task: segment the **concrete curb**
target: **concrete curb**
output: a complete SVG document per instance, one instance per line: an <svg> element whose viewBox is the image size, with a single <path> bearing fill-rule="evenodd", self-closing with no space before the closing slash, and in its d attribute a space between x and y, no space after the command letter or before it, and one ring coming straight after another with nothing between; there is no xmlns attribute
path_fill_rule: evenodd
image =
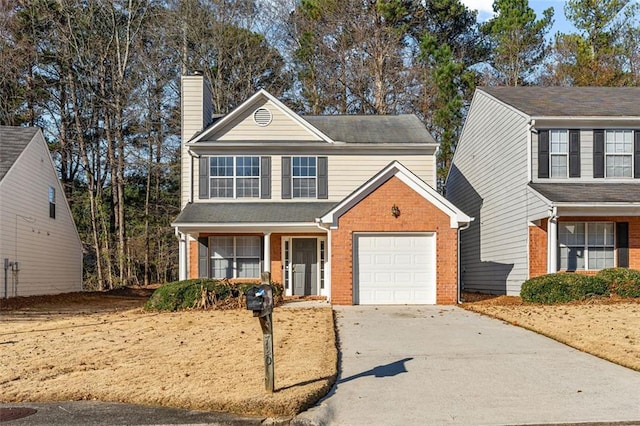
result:
<svg viewBox="0 0 640 426"><path fill-rule="evenodd" d="M330 406L323 402L318 405L311 408L310 409L299 414L291 420L290 425L299 426L327 426L331 424L333 419L333 412Z"/></svg>

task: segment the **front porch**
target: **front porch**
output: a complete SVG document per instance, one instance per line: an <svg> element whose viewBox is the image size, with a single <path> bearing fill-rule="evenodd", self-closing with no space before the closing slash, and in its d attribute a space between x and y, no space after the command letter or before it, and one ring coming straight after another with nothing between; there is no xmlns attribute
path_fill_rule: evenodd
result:
<svg viewBox="0 0 640 426"><path fill-rule="evenodd" d="M315 232L283 232L237 233L201 232L197 234L188 234L185 238L189 239L188 250L188 274L186 278L225 278L235 281L259 281L261 272L270 272L273 281L281 283L285 290L285 296L330 296L329 264L327 234Z"/></svg>

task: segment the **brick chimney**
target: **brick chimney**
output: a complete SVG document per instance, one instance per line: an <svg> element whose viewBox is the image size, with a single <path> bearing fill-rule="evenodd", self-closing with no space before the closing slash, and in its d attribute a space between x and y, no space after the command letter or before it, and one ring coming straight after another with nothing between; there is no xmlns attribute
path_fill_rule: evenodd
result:
<svg viewBox="0 0 640 426"><path fill-rule="evenodd" d="M205 128L212 120L213 109L211 87L201 71L196 71L191 75L181 76L181 192L181 207L184 207L190 199L191 176L189 175L191 168L191 158L185 144L191 140L193 136Z"/></svg>

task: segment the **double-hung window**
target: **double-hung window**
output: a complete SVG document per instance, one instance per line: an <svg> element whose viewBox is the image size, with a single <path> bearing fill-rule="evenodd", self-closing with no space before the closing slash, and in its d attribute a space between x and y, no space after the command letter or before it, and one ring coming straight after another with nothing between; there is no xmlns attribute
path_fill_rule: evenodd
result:
<svg viewBox="0 0 640 426"><path fill-rule="evenodd" d="M292 194L293 198L316 198L317 190L317 172L316 157L292 157Z"/></svg>
<svg viewBox="0 0 640 426"><path fill-rule="evenodd" d="M209 158L210 194L210 198L258 198L260 195L260 158L256 156L237 157L229 156L215 156Z"/></svg>
<svg viewBox="0 0 640 426"><path fill-rule="evenodd" d="M605 130L605 169L606 177L611 178L626 177L630 178L633 177L633 145L634 135L632 130Z"/></svg>
<svg viewBox="0 0 640 426"><path fill-rule="evenodd" d="M551 178L567 178L568 174L568 130L549 130L550 154L550 164Z"/></svg>
<svg viewBox="0 0 640 426"><path fill-rule="evenodd" d="M211 268L211 277L216 278L260 278L260 265L261 243L259 236L215 236L210 238Z"/></svg>
<svg viewBox="0 0 640 426"><path fill-rule="evenodd" d="M614 255L615 250L614 223L608 222L560 222L558 236L560 248L560 269L569 271L582 270L598 270L615 266Z"/></svg>

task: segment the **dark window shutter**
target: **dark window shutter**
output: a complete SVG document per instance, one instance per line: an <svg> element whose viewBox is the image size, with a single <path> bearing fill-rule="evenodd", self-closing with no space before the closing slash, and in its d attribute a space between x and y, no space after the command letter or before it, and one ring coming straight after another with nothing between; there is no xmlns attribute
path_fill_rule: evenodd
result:
<svg viewBox="0 0 640 426"><path fill-rule="evenodd" d="M209 274L209 266L208 237L198 237L198 278L208 278Z"/></svg>
<svg viewBox="0 0 640 426"><path fill-rule="evenodd" d="M209 157L201 156L199 159L199 199L206 199L210 198L209 187Z"/></svg>
<svg viewBox="0 0 640 426"><path fill-rule="evenodd" d="M265 199L271 199L271 157L261 157L260 186L260 198Z"/></svg>
<svg viewBox="0 0 640 426"><path fill-rule="evenodd" d="M549 130L540 130L538 133L538 178L549 178Z"/></svg>
<svg viewBox="0 0 640 426"><path fill-rule="evenodd" d="M291 199L292 197L291 167L291 157L282 157L282 186L281 190L283 195L281 195L282 199Z"/></svg>
<svg viewBox="0 0 640 426"><path fill-rule="evenodd" d="M634 178L640 178L640 131L635 130L634 135Z"/></svg>
<svg viewBox="0 0 640 426"><path fill-rule="evenodd" d="M605 149L604 130L593 130L593 174L594 178L604 178Z"/></svg>
<svg viewBox="0 0 640 426"><path fill-rule="evenodd" d="M616 237L618 260L617 267L629 267L629 252L628 229L628 222L616 222Z"/></svg>
<svg viewBox="0 0 640 426"><path fill-rule="evenodd" d="M580 162L580 130L569 130L569 177L574 178L581 177Z"/></svg>
<svg viewBox="0 0 640 426"><path fill-rule="evenodd" d="M317 199L328 199L328 157L317 157L317 187L318 185L317 194Z"/></svg>

